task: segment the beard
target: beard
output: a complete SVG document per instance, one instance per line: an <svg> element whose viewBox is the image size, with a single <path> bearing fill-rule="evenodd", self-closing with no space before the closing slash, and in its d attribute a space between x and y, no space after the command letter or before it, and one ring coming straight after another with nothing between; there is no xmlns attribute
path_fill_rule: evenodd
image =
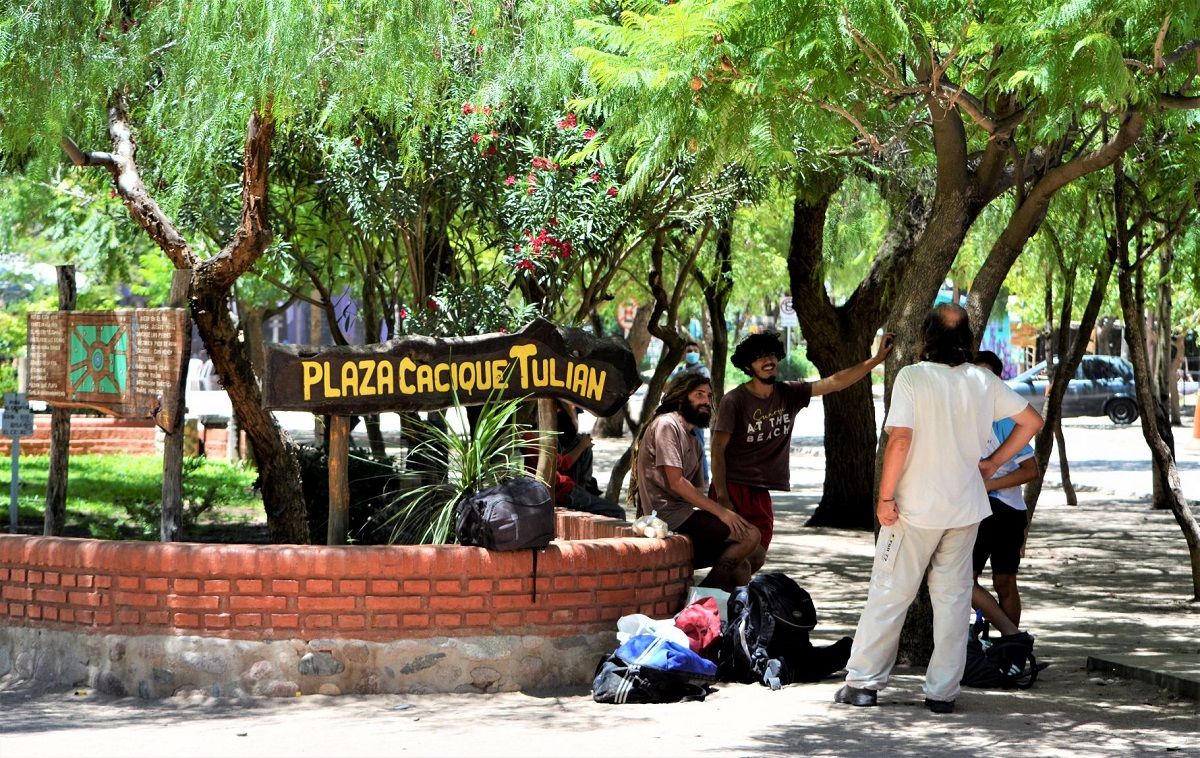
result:
<svg viewBox="0 0 1200 758"><path fill-rule="evenodd" d="M702 409L694 405L689 400L685 400L680 406L679 411L684 420L696 427L707 428L711 419L711 411Z"/></svg>
<svg viewBox="0 0 1200 758"><path fill-rule="evenodd" d="M766 376L758 376L754 377L761 383L771 385L777 382L777 378L778 378L776 374L771 374Z"/></svg>

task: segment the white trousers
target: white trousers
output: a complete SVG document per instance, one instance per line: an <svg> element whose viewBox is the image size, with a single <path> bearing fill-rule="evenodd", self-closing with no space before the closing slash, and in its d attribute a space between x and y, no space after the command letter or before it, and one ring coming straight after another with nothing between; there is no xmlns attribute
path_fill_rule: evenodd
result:
<svg viewBox="0 0 1200 758"><path fill-rule="evenodd" d="M900 635L906 612L916 595L922 578L928 573L928 584L934 615L934 650L927 669L924 690L926 698L947 701L957 698L964 669L972 586L972 553L979 524L950 529L921 529L900 521L891 527L882 527L879 534L867 601L858 625L847 667L846 683L855 688L881 690L886 686L896 658Z"/></svg>

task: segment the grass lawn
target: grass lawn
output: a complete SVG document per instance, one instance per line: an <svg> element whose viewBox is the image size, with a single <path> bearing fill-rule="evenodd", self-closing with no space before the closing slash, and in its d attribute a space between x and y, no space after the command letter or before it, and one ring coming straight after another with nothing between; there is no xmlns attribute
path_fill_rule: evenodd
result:
<svg viewBox="0 0 1200 758"><path fill-rule="evenodd" d="M162 462L159 456L145 455L107 454L103 455L71 455L68 485L66 535L118 539L158 539L162 478ZM260 495L252 488L257 475L253 469L197 458L184 461L185 539L199 541L265 541L265 520ZM21 456L19 504L21 532L40 533L44 514L49 456ZM10 467L4 466L0 486L5 494L10 491Z"/></svg>

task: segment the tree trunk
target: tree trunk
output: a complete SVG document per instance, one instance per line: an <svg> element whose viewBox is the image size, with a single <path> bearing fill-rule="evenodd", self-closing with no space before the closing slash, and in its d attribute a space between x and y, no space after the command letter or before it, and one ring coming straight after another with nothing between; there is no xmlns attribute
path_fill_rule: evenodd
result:
<svg viewBox="0 0 1200 758"><path fill-rule="evenodd" d="M51 441L49 455L46 503L43 535L48 536L62 536L65 525L69 473L69 445L71 430L71 408L51 408ZM57 266L58 306L60 311L72 311L76 308L77 292L75 277L75 267L71 265Z"/></svg>
<svg viewBox="0 0 1200 758"><path fill-rule="evenodd" d="M191 319L184 319L184 336L180 358L180 387L175 406L164 413L169 428L166 432L163 445L160 532L160 541L166 542L177 541L183 538L183 466L184 418L186 411L186 369L191 351ZM176 269L173 274L167 306L171 308L186 308L193 272L186 269Z"/></svg>
<svg viewBox="0 0 1200 758"><path fill-rule="evenodd" d="M627 340L636 362L639 366L647 351L650 341L648 326L653 309L648 306L640 306L637 311ZM636 431L636 423L632 418L627 401L619 411L608 417L598 419L592 434L598 438L621 438L624 434L625 425L628 424L631 431Z"/></svg>
<svg viewBox="0 0 1200 758"><path fill-rule="evenodd" d="M1194 599L1200 601L1200 527L1183 492L1173 451L1162 436L1150 368L1143 317L1145 301L1140 274L1144 260L1138 255L1136 264L1129 264L1129 231L1126 226L1128 216L1124 198L1124 171L1119 160L1114 167L1114 197L1116 228L1116 248L1119 270L1118 278L1121 308L1127 331L1126 342L1129 348L1135 376L1135 386L1144 438L1150 448L1155 476L1163 479L1166 484L1163 495L1183 533L1188 548Z"/></svg>
<svg viewBox="0 0 1200 758"><path fill-rule="evenodd" d="M714 407L718 407L724 393L726 364L729 352L729 337L725 313L733 287L732 274L732 215L720 229L715 246L716 266L711 280L698 273L702 286L701 290L708 310L710 329L709 349L710 357L709 365L712 383Z"/></svg>
<svg viewBox="0 0 1200 758"><path fill-rule="evenodd" d="M108 116L112 153L84 153L72 142L64 137L63 148L77 165L102 166L112 174L114 187L134 219L178 269L193 269L193 318L239 418L250 439L255 454L271 540L278 542L308 543L309 537L294 445L269 412L262 409L261 394L249 360L230 313L230 295L234 284L263 254L271 239L268 204L268 175L274 128L269 102L248 119L243 156L241 219L232 237L217 255L201 261L170 219L146 190L135 161L136 147L124 98L118 93L113 96Z"/></svg>
<svg viewBox="0 0 1200 758"><path fill-rule="evenodd" d="M1058 450L1061 479L1062 486L1068 506L1078 506L1078 500L1076 492L1070 477L1068 456L1066 451L1064 435L1061 426L1061 415L1054 427L1054 432Z"/></svg>
<svg viewBox="0 0 1200 758"><path fill-rule="evenodd" d="M697 236L689 256L681 256L672 291L668 293L664 285L664 248L667 241L665 231L660 231L651 251L652 262L649 277L654 303L648 322L648 331L663 342L664 354L660 359L647 389L639 422L638 432L613 468L604 497L613 502L620 502L620 493L632 462L632 450L639 434L653 417L653 413L659 402L669 374L683 357L685 344L679 325L678 309L698 253L711 229L711 220Z"/></svg>

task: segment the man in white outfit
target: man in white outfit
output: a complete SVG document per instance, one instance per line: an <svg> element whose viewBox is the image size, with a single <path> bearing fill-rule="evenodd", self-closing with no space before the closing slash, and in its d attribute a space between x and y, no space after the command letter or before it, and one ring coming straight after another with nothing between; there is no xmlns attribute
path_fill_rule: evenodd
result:
<svg viewBox="0 0 1200 758"><path fill-rule="evenodd" d="M894 384L885 427L889 436L884 452L877 508L880 529L867 601L859 622L847 668L846 684L835 694L835 702L861 706L876 706L877 694L889 681L906 612L926 574L934 613L934 650L926 672L925 705L936 713L952 713L964 667L973 582L972 554L979 522L992 513L984 482L1031 439L1042 426L1042 418L1027 402L989 371L971 364L973 339L965 310L955 304L935 306L923 324L922 362L901 368ZM1007 440L989 456L981 458L995 419L1012 418L1016 426Z"/></svg>

